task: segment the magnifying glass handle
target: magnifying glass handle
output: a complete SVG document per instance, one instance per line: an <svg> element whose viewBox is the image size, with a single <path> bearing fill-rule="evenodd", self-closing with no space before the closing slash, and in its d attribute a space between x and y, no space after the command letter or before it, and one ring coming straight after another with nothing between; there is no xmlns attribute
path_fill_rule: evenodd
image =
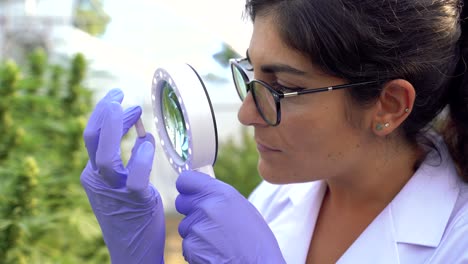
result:
<svg viewBox="0 0 468 264"><path fill-rule="evenodd" d="M208 166L205 166L195 169L196 171L207 174L214 178L216 178L214 172L213 167L210 165L206 165Z"/></svg>

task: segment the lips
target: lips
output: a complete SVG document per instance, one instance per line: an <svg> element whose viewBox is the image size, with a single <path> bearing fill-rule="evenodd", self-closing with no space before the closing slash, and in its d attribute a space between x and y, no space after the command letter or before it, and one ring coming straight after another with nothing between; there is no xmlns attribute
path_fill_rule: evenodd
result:
<svg viewBox="0 0 468 264"><path fill-rule="evenodd" d="M273 147L268 146L257 141L257 150L260 152L280 152L280 150L272 148Z"/></svg>

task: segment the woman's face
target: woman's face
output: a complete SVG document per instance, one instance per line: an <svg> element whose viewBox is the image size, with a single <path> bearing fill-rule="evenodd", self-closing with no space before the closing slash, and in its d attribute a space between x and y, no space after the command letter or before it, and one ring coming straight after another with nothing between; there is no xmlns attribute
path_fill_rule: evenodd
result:
<svg viewBox="0 0 468 264"><path fill-rule="evenodd" d="M309 94L283 99L281 103L281 123L275 127L266 125L256 109L251 93L245 99L238 113L238 118L242 124L254 127L259 157L258 169L261 176L266 180L273 183L287 183L302 182L344 176L348 173L355 173L365 158L369 153L365 151L369 136L361 126L349 120L351 105L343 89L334 91ZM276 82L282 86L315 88L332 86L346 83L338 78L325 75L305 57L296 51L289 48L284 44L275 28L275 23L267 16L255 18L253 34L248 52L251 63L254 69L255 78L270 83ZM275 65L287 66L299 70L302 74L286 71L279 71L271 70ZM361 120L365 118L361 111L355 110L353 114L354 119Z"/></svg>

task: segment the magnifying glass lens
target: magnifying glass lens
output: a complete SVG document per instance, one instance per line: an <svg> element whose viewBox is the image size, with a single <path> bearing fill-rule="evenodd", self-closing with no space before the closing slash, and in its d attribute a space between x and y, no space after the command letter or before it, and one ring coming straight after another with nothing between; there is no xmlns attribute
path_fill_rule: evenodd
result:
<svg viewBox="0 0 468 264"><path fill-rule="evenodd" d="M184 162L188 156L188 140L187 129L185 123L184 117L176 94L173 88L170 84L164 81L164 85L162 91L162 112L164 120L165 126L166 131L169 138L174 149L177 153L182 159Z"/></svg>

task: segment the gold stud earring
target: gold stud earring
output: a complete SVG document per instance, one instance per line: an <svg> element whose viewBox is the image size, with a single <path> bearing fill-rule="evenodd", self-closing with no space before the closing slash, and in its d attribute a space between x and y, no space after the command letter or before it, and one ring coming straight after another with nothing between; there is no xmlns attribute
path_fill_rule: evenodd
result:
<svg viewBox="0 0 468 264"><path fill-rule="evenodd" d="M387 123L384 124L384 127L387 128L391 125L387 122Z"/></svg>

